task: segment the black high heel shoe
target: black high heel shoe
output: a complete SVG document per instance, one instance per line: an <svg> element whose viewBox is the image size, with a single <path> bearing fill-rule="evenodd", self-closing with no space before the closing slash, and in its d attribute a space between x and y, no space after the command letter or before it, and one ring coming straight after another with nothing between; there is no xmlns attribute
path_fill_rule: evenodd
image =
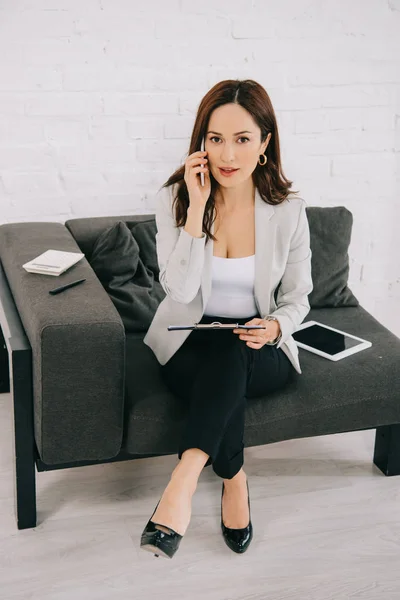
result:
<svg viewBox="0 0 400 600"><path fill-rule="evenodd" d="M221 506L221 525L223 537L225 542L230 549L237 553L242 553L246 551L253 537L253 529L251 520L249 492L248 482L246 481L247 485L248 495L249 517L250 516L248 527L238 529L228 528L224 525L222 515L222 499L224 491L224 483L222 483Z"/></svg>
<svg viewBox="0 0 400 600"><path fill-rule="evenodd" d="M141 536L141 542L140 547L144 550L151 552L154 552L154 556L158 557L161 556L172 559L179 546L183 536L174 531L173 529L161 524L151 521L152 516L154 515L161 499L160 499ZM170 534L156 528L157 524L169 530Z"/></svg>

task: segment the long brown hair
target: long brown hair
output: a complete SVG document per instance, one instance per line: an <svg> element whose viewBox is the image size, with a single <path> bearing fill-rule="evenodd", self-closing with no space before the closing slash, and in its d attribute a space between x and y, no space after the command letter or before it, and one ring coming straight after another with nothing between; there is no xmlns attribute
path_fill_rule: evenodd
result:
<svg viewBox="0 0 400 600"><path fill-rule="evenodd" d="M261 131L261 143L266 140L268 133L272 133L271 139L266 150L268 160L265 167L258 164L252 174L253 181L259 192L261 197L266 203L274 205L282 203L290 193L298 193L290 190L292 183L284 176L281 166L279 137L275 113L269 96L265 89L254 80L234 80L228 79L220 82L210 89L200 103L193 128L188 155L199 150L203 136L205 137L211 114L217 107L229 103L239 104L249 112ZM174 199L176 227L184 226L187 218L187 209L189 205L189 195L184 177L185 165L181 165L159 189L178 183L177 195ZM211 185L211 192L205 208L202 231L206 233L208 239L217 240L211 233L211 226L216 217L215 200L215 193L219 185L209 170Z"/></svg>

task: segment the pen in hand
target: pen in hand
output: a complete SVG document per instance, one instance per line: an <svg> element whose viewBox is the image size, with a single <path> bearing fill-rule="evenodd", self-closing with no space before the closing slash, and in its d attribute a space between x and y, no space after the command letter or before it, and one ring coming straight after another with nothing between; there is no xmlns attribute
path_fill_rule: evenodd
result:
<svg viewBox="0 0 400 600"><path fill-rule="evenodd" d="M84 277L83 279L77 280L64 285L49 291L50 292L48 293L53 295L61 292L69 288L77 285L87 280Z"/></svg>

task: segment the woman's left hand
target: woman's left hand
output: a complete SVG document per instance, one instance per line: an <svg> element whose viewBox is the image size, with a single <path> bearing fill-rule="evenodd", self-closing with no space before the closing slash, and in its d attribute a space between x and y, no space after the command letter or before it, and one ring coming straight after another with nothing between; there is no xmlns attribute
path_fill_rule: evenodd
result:
<svg viewBox="0 0 400 600"><path fill-rule="evenodd" d="M260 349L268 342L275 340L280 335L280 324L276 321L269 321L259 318L254 318L244 324L246 325L263 325L265 329L244 330L240 329L234 329L233 333L239 334L240 339L245 340L248 346L255 349Z"/></svg>

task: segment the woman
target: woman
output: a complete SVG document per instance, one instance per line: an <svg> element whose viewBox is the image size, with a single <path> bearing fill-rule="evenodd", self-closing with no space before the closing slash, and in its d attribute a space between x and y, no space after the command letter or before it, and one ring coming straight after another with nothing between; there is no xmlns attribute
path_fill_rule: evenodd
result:
<svg viewBox="0 0 400 600"><path fill-rule="evenodd" d="M202 100L195 120L188 158L163 186L156 209L156 239L160 282L167 295L160 304L144 339L159 361L163 378L171 391L188 403L189 415L179 447L179 461L162 496L141 536L141 547L160 556L173 557L188 526L191 515L191 502L202 468L211 464L216 474L222 478L221 525L224 540L233 551L240 553L248 548L253 534L247 478L243 468L243 441L246 398L262 396L285 386L295 372L301 373L297 347L291 335L309 312L308 294L312 291L310 238L304 200L290 192L291 183L282 174L276 118L268 93L254 80L226 80L215 85ZM257 329L167 331L168 324L210 323L214 321L263 326ZM199 151L203 138L205 151ZM204 187L199 177L202 172L204 176Z"/></svg>

